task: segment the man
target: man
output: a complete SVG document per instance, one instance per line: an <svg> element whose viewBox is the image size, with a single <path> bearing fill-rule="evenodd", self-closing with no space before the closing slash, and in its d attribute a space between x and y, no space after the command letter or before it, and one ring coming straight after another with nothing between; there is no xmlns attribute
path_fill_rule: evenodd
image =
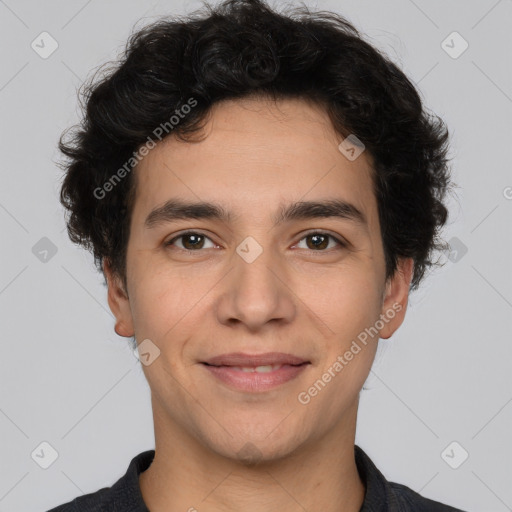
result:
<svg viewBox="0 0 512 512"><path fill-rule="evenodd" d="M448 215L443 199L450 183L446 156L448 133L441 119L427 115L413 86L398 68L362 39L356 29L338 15L300 10L280 15L258 0L232 0L184 20L161 20L133 35L118 69L90 87L85 118L74 139L59 146L70 159L60 197L69 211L68 230L72 240L91 248L108 284L108 302L116 319L115 332L136 342L151 391L156 447L133 458L126 474L116 484L57 507L53 511L295 511L351 512L388 511L454 511L458 509L424 498L407 487L387 481L360 447L354 445L359 394L373 363L379 338L389 339L404 320L409 292L417 288L441 243L437 236Z"/></svg>

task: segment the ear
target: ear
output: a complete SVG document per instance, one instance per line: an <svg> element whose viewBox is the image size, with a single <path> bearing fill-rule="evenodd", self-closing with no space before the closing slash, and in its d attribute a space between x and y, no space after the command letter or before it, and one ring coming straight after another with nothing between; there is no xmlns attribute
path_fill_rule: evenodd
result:
<svg viewBox="0 0 512 512"><path fill-rule="evenodd" d="M103 264L104 273L107 281L108 291L108 303L110 308L116 319L115 327L115 331L119 336L128 337L134 336L133 322L131 310L128 296L125 290L121 279L112 269L108 260L104 259Z"/></svg>
<svg viewBox="0 0 512 512"><path fill-rule="evenodd" d="M414 263L412 258L401 258L397 264L397 268L393 276L388 279L386 286L381 313L381 317L385 326L380 331L380 338L389 339L400 326L404 320L407 307L410 285L413 273Z"/></svg>

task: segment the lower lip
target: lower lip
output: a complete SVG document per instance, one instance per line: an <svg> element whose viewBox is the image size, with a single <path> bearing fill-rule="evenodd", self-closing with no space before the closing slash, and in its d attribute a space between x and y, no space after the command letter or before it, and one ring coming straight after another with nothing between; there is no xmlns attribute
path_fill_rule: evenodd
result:
<svg viewBox="0 0 512 512"><path fill-rule="evenodd" d="M292 380L305 370L309 363L296 366L288 365L284 365L277 369L270 372L261 373L257 372L246 372L239 370L235 370L228 366L211 366L203 364L206 369L217 378L229 386L241 391L252 392L260 392L269 390Z"/></svg>

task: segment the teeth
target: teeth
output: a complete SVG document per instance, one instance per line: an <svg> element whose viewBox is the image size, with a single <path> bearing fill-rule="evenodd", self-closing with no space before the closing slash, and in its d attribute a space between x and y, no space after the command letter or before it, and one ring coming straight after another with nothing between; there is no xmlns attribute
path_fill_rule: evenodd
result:
<svg viewBox="0 0 512 512"><path fill-rule="evenodd" d="M282 367L281 363L275 365L270 365L254 367L238 367L236 366L230 367L234 370L236 370L244 372L252 372L265 373L273 371Z"/></svg>

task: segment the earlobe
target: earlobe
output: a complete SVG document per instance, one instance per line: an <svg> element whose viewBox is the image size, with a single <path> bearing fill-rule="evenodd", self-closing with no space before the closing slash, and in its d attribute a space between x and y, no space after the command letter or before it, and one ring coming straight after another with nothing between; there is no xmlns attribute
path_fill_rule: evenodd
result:
<svg viewBox="0 0 512 512"><path fill-rule="evenodd" d="M407 307L410 285L413 274L414 262L412 258L403 258L399 260L397 268L394 275L390 278L386 284L386 290L381 313L381 317L384 323L384 327L380 331L379 338L386 339L390 338L393 334L400 326L404 320Z"/></svg>
<svg viewBox="0 0 512 512"><path fill-rule="evenodd" d="M120 278L112 269L108 260L104 259L103 264L104 273L107 281L108 291L108 300L109 306L116 319L114 330L119 336L126 337L130 337L134 336L133 323L129 299Z"/></svg>

